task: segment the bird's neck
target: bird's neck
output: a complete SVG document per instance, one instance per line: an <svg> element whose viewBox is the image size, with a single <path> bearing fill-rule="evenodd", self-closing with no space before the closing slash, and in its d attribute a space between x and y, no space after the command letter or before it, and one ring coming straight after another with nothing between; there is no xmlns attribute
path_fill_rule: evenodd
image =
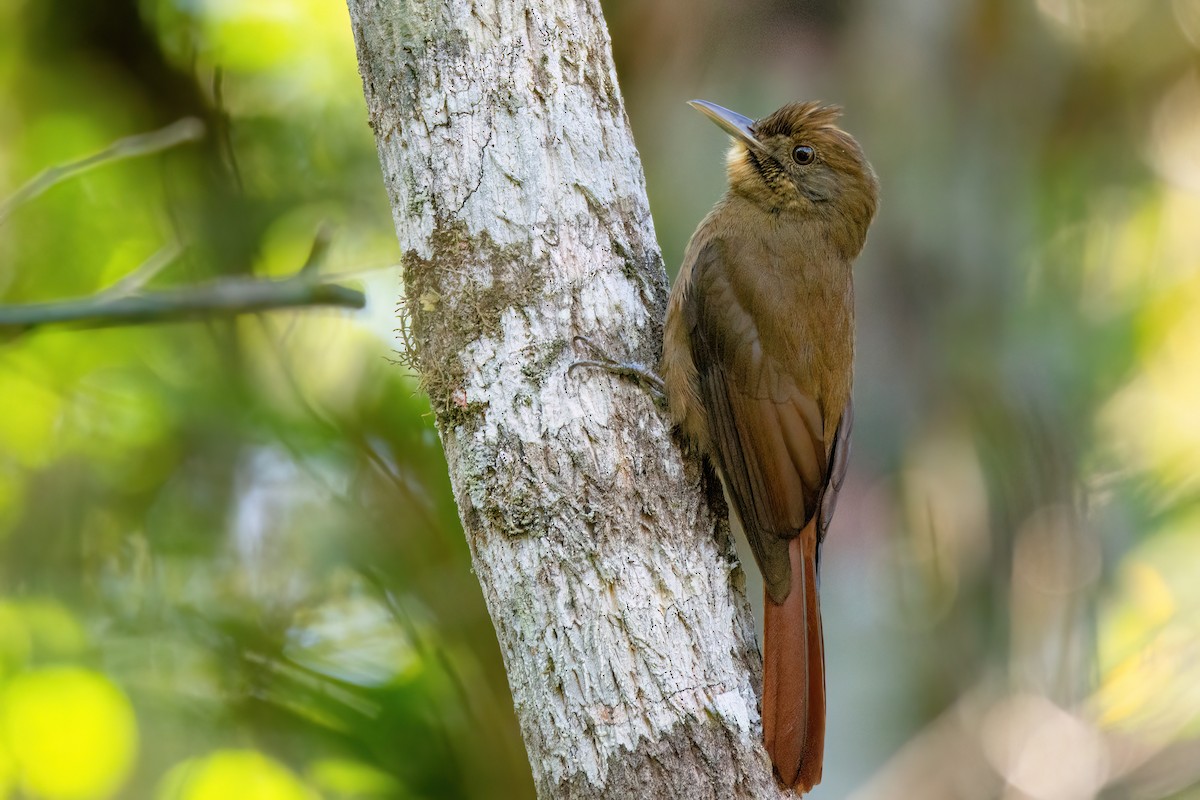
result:
<svg viewBox="0 0 1200 800"><path fill-rule="evenodd" d="M874 211L861 204L838 202L814 202L796 195L790 198L764 191L747 191L735 184L730 187L718 208L725 213L746 221L747 225L770 237L778 235L799 236L810 247L830 252L848 264L856 258L864 246L867 228Z"/></svg>

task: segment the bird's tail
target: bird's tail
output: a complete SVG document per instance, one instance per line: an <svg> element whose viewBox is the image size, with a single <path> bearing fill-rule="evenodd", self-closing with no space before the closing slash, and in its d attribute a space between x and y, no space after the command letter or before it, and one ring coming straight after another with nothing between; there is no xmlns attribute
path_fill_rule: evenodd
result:
<svg viewBox="0 0 1200 800"><path fill-rule="evenodd" d="M779 781L802 795L821 781L826 718L823 637L816 576L817 533L814 521L789 542L791 569L790 590L783 604L774 604L769 595L765 598L763 696L763 720L765 745Z"/></svg>

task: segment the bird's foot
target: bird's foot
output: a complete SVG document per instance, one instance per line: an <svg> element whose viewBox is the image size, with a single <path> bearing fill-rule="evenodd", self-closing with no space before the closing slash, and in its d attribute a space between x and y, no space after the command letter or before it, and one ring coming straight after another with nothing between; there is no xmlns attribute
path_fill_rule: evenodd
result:
<svg viewBox="0 0 1200 800"><path fill-rule="evenodd" d="M584 336L575 336L573 342L584 347L592 358L574 362L568 368L568 374L578 368L598 368L619 376L632 379L650 394L655 403L664 408L666 404L665 386L661 377L642 363L617 361L606 353L594 342Z"/></svg>

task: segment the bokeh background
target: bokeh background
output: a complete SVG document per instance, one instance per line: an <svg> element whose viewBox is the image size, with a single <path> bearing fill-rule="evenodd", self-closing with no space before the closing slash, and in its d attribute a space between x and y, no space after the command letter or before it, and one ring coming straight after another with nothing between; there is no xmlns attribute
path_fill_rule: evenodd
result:
<svg viewBox="0 0 1200 800"><path fill-rule="evenodd" d="M280 277L298 271L323 225L333 237L321 270L367 292L367 311L306 310L140 328L0 330L0 798L373 798L527 798L533 791L490 624L472 575L427 403L396 359L398 255L364 106L346 11L337 0L3 0L0 12L0 305L89 296L152 264L151 290L240 276ZM723 135L683 104L700 96L757 117L796 97L839 102L882 177L883 205L857 272L859 333L854 459L823 564L831 717L823 797L1071 800L1200 797L1200 0L742 0L605 0L617 63L664 253L673 274L691 230L722 190ZM204 123L202 140L100 165L12 208L3 202L38 173L188 117Z"/></svg>

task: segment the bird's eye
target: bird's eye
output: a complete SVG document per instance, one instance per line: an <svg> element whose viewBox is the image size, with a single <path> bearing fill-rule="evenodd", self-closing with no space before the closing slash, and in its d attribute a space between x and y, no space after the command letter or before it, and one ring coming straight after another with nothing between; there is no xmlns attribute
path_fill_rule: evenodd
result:
<svg viewBox="0 0 1200 800"><path fill-rule="evenodd" d="M797 145L792 152L792 156L795 162L800 165L807 165L812 163L816 157L816 152L814 148L808 145Z"/></svg>

